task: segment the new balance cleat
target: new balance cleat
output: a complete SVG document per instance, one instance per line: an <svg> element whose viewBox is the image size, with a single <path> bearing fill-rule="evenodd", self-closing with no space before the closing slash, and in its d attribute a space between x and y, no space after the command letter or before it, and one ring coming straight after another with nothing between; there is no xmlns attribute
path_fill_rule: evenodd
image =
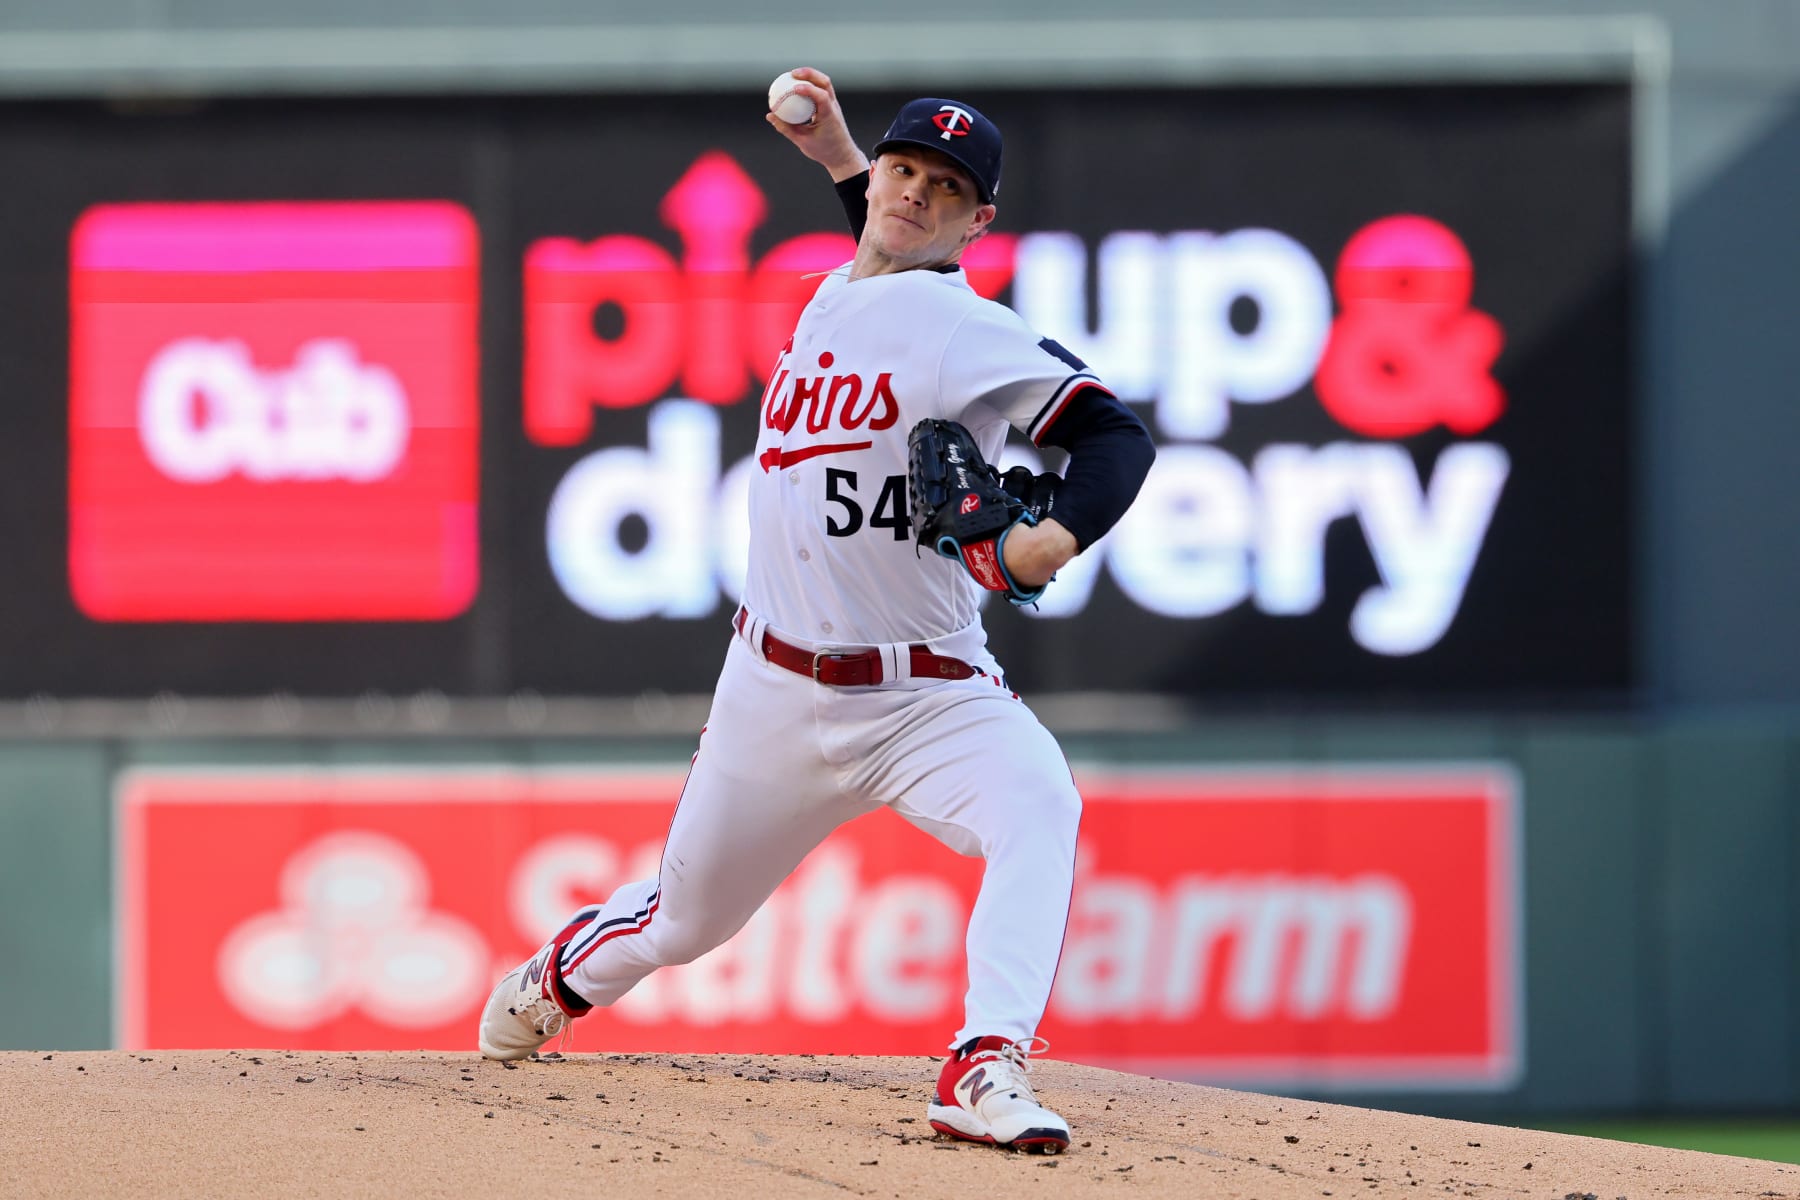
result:
<svg viewBox="0 0 1800 1200"><path fill-rule="evenodd" d="M1015 1042L995 1035L971 1041L949 1057L942 1068L934 1099L928 1109L929 1123L939 1132L959 1139L1051 1154L1063 1152L1071 1139L1065 1119L1039 1104L1027 1077L1030 1070L1029 1055L1047 1050L1048 1043L1035 1037Z"/></svg>
<svg viewBox="0 0 1800 1200"><path fill-rule="evenodd" d="M485 1057L498 1060L516 1060L530 1057L552 1038L569 1032L569 1023L592 1008L566 992L561 985L559 969L562 948L580 928L597 916L598 906L581 909L535 955L506 975L492 991L479 1021L478 1046Z"/></svg>

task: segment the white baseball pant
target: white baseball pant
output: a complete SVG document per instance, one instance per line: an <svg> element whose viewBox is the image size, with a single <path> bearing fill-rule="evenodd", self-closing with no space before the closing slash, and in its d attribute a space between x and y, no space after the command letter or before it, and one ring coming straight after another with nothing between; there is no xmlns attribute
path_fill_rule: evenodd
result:
<svg viewBox="0 0 1800 1200"><path fill-rule="evenodd" d="M1003 686L978 625L930 644L933 650L977 665L989 673L961 681L900 679L871 687L830 687L767 662L758 648L762 623L753 619L731 642L699 748L671 824L657 877L620 886L564 950L563 980L595 1006L611 1005L657 967L690 962L734 935L810 852L838 825L885 805L956 852L986 859L982 882L966 934L969 981L962 1026L951 1045L989 1034L1017 1040L1033 1034L1047 1004L1067 924L1081 802L1058 744L1025 704ZM814 645L782 633L783 640L812 649Z"/></svg>

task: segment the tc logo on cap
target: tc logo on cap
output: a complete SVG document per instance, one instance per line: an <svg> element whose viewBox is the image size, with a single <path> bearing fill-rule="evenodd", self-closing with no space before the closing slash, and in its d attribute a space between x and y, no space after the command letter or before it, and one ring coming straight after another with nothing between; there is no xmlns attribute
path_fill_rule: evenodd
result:
<svg viewBox="0 0 1800 1200"><path fill-rule="evenodd" d="M947 141L954 137L967 137L972 127L972 116L967 110L952 104L945 104L932 119L934 125L942 131L941 138Z"/></svg>
<svg viewBox="0 0 1800 1200"><path fill-rule="evenodd" d="M972 105L943 97L923 97L906 102L873 152L877 157L902 144L923 147L947 155L965 170L976 185L982 203L992 203L999 184L1001 161L1001 138L999 130Z"/></svg>

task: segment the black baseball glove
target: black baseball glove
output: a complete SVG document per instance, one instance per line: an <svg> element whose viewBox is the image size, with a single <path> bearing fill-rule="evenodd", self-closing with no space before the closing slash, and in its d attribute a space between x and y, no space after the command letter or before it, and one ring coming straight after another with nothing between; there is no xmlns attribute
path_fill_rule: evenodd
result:
<svg viewBox="0 0 1800 1200"><path fill-rule="evenodd" d="M1023 467L1012 468L1003 476L986 462L970 433L960 423L929 418L918 423L909 434L909 509L919 545L959 562L980 586L1003 594L1016 605L1032 604L1041 596L1045 588L1025 589L1014 580L1004 566L1003 543L1008 534L1019 523L1034 525L1052 510L1059 477L1052 474L1034 475Z"/></svg>

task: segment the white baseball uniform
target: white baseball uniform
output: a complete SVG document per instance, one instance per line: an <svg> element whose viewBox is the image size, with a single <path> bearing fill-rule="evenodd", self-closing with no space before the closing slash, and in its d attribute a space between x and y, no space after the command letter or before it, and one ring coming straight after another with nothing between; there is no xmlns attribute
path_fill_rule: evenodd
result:
<svg viewBox="0 0 1800 1200"><path fill-rule="evenodd" d="M951 1045L984 1035L1030 1037L1046 1007L1066 925L1081 803L1056 741L1005 683L979 620L984 593L955 562L917 549L907 510L908 433L925 417L960 421L995 462L1010 425L1038 442L1076 390L1099 381L1048 350L1015 313L972 292L962 271L911 270L851 281L848 264L830 275L807 306L763 396L750 505L750 560L744 600L694 762L670 828L658 877L620 887L562 953L562 982L594 1005L611 1004L656 967L689 961L734 935L808 852L841 823L884 805L954 850L988 862L967 933L969 980L964 1023ZM846 687L814 681L822 653L864 650L880 682Z"/></svg>

